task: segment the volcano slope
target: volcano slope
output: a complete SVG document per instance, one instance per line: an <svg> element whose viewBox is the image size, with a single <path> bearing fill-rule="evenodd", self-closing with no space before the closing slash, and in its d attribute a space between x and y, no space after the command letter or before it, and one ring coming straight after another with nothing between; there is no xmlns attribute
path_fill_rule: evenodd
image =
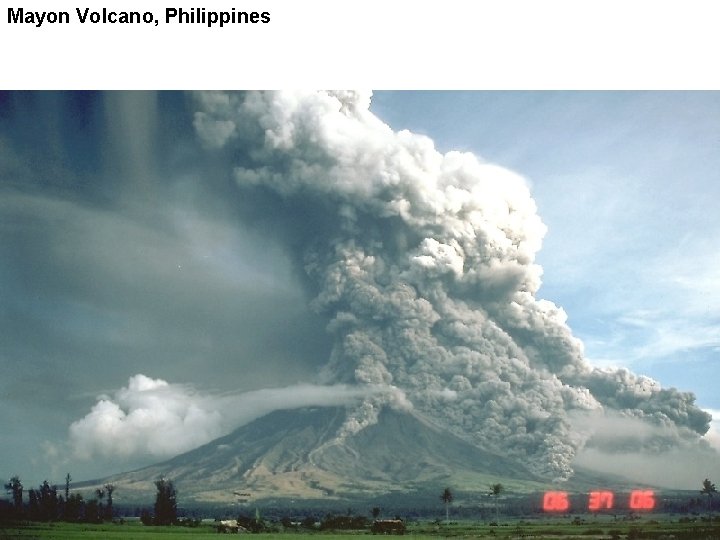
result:
<svg viewBox="0 0 720 540"><path fill-rule="evenodd" d="M486 491L489 484L499 482L514 492L540 491L548 487L547 482L535 476L520 462L484 450L410 412L384 409L377 423L351 436L339 438L337 434L346 417L345 408L307 408L275 411L207 444L162 463L87 484L112 482L126 500L150 500L155 490L153 483L159 476L173 480L184 502L233 502L236 498L233 492L247 492L256 500L261 499L278 501L295 499L335 501L365 499L391 494L433 494L448 484L461 491ZM598 480L580 472L576 472L574 485L591 485Z"/></svg>

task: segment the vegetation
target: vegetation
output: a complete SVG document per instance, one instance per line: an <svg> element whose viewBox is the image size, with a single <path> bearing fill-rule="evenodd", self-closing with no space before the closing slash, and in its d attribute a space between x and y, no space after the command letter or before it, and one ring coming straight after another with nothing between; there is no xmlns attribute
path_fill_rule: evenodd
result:
<svg viewBox="0 0 720 540"><path fill-rule="evenodd" d="M446 515L446 523L449 523L449 504L453 502L454 497L449 487L446 487L440 497L445 505Z"/></svg>
<svg viewBox="0 0 720 540"><path fill-rule="evenodd" d="M96 489L87 501L80 493L70 493L70 483L72 479L69 473L65 477L64 496L59 494L57 486L51 484L46 480L36 489L28 490L27 505L23 499L23 484L16 474L3 486L12 499L12 505L0 500L0 529L7 524L31 522L46 523L66 522L71 523L98 524L108 521L112 521L115 516L113 504L113 495L116 489L114 484L108 483ZM160 477L155 483L157 490L153 517L147 509L141 511L141 524L165 526L171 525L196 526L200 521L189 519L177 520L177 493L172 481ZM0 537L5 538L3 533Z"/></svg>
<svg viewBox="0 0 720 540"><path fill-rule="evenodd" d="M320 526L320 530L326 531L329 530L365 530L369 527L368 519L363 516L354 516L350 515L342 516L337 516L330 514L321 521Z"/></svg>
<svg viewBox="0 0 720 540"><path fill-rule="evenodd" d="M113 516L112 504L113 504L112 494L115 489L114 485L110 483L104 484L105 491L107 494L107 500L106 517L111 520Z"/></svg>
<svg viewBox="0 0 720 540"><path fill-rule="evenodd" d="M23 486L21 482L19 477L16 475L11 478L9 482L4 485L4 487L12 496L14 506L18 511L22 511L23 497Z"/></svg>
<svg viewBox="0 0 720 540"><path fill-rule="evenodd" d="M65 479L65 498L66 502L68 500L70 495L69 493L70 487L70 483L72 479L70 473L67 473Z"/></svg>
<svg viewBox="0 0 720 540"><path fill-rule="evenodd" d="M494 497L495 503L495 518L496 524L499 520L498 507L498 498L500 493L504 491L503 485L499 483L495 483L490 486L490 490L489 494Z"/></svg>
<svg viewBox="0 0 720 540"><path fill-rule="evenodd" d="M154 525L170 525L176 522L177 518L177 508L176 491L173 482L164 478L161 478L154 483L157 489L156 499L154 508L155 512L155 516L153 522Z"/></svg>
<svg viewBox="0 0 720 540"><path fill-rule="evenodd" d="M701 490L675 497L666 493L653 513L643 514L633 511L596 513L537 514L537 507L524 506L521 497L507 496L503 499L503 523L498 525L498 497L506 491L501 484L490 484L487 494L495 500L495 521L489 523L483 505L467 504L466 494L459 495L452 523L449 519L449 505L455 501L455 496L449 487L444 489L440 497L445 506L445 522L419 519L419 515L437 515L437 499L430 494L428 513L407 512L402 518L396 514L395 519L378 519L381 513L380 506L371 507L365 515L341 514L318 512L287 515L288 508L263 509L264 519L256 508L254 518L241 516L231 521L252 533L258 533L274 539L302 540L313 535L322 535L323 540L370 534L410 534L418 540L441 537L510 538L532 537L545 540L579 538L595 539L672 538L679 540L720 539L720 524L705 516L705 501L700 497L707 495L711 513L717 490L709 479L704 479ZM64 493L46 481L25 493L20 477L14 476L4 485L9 499L0 501L0 538L11 539L24 537L61 539L106 538L170 539L175 538L216 538L222 521L199 520L196 516L178 519L177 494L172 481L162 478L154 482L157 490L153 516L148 509L143 510L141 518L117 519L116 514L134 510L126 508L115 509L113 503L114 485L106 484L88 495L87 501L80 493L70 493L70 475L66 475ZM137 516L142 511L139 507L127 515ZM384 504L385 513L394 512ZM228 516L224 510L218 516Z"/></svg>
<svg viewBox="0 0 720 540"><path fill-rule="evenodd" d="M708 517L712 522L712 513L713 495L717 493L717 490L714 484L707 477L703 482L703 488L700 493L708 496L709 502L708 506L709 508L709 512Z"/></svg>
<svg viewBox="0 0 720 540"><path fill-rule="evenodd" d="M44 522L64 521L71 522L99 523L106 519L111 520L113 516L112 509L112 491L114 487L109 484L103 489L96 490L94 499L85 501L82 495L77 493L71 494L70 489L71 476L66 474L64 496L58 494L58 489L56 485L52 485L46 480L37 488L31 488L28 492L28 501L26 506L23 500L23 486L19 476L13 476L4 486L13 501L12 507L4 509L0 514L0 520L7 521L26 519L33 521ZM102 504L107 492L107 505Z"/></svg>
<svg viewBox="0 0 720 540"><path fill-rule="evenodd" d="M531 521L515 520L497 527L471 520L455 522L449 525L414 521L407 523L405 534L411 534L414 540L427 540L441 538L486 538L501 539L534 538L538 540L568 540L582 538L590 540L631 539L639 538L648 539L673 538L677 540L717 540L720 536L720 526L711 527L706 523L681 523L676 520L665 519L660 521L648 518L641 520L619 520L590 518L592 521L553 518ZM203 523L194 522L194 526L164 526L146 527L136 521L117 522L111 523L92 524L76 523L27 523L20 526L0 526L0 538L11 540L23 538L56 539L134 539L138 540L217 539L218 522L207 521ZM359 530L306 528L285 530L279 522L268 523L261 533L262 537L274 540L328 540L339 539L350 540L360 535L369 537L372 526ZM379 530L378 534L391 534Z"/></svg>

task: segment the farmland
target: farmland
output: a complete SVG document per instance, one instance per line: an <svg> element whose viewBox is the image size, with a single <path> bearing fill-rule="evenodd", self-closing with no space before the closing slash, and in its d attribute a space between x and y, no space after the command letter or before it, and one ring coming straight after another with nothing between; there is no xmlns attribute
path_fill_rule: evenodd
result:
<svg viewBox="0 0 720 540"><path fill-rule="evenodd" d="M527 538L547 540L554 539L639 539L643 538L687 540L720 539L720 523L711 524L705 520L672 519L668 517L654 516L645 519L619 520L601 516L590 516L586 519L577 516L571 519L544 518L531 520L512 520L495 525L473 520L451 522L447 524L443 522L421 520L408 522L407 535L418 540L448 538L499 538L506 539ZM213 522L205 520L196 527L169 526L165 527L145 526L134 520L100 524L42 523L24 523L0 528L0 536L3 540L36 538L41 539L127 539L150 540L193 539L218 538L217 528ZM267 531L258 535L260 539L275 540L327 540L372 535L368 529L341 531L286 528L279 524L269 524Z"/></svg>

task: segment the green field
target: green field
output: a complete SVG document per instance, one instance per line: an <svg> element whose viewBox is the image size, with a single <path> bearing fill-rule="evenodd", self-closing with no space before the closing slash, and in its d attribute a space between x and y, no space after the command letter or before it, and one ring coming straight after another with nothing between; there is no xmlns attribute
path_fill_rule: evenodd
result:
<svg viewBox="0 0 720 540"><path fill-rule="evenodd" d="M452 523L448 525L422 521L409 523L407 536L418 540L448 538L554 539L591 539L598 540L648 538L670 540L720 540L720 525L714 524L711 529L707 523L680 523L674 520L664 520L650 519L631 522L618 522L606 520L573 523L572 522L544 520L503 522L499 527L472 521ZM100 524L38 523L0 528L0 539L130 539L149 540L156 539L169 540L174 538L187 539L218 539L218 533L210 522L195 528L175 527L149 527L133 521L120 524ZM362 536L372 536L368 530L333 532L299 530L287 532L271 532L254 535L260 540L326 540Z"/></svg>

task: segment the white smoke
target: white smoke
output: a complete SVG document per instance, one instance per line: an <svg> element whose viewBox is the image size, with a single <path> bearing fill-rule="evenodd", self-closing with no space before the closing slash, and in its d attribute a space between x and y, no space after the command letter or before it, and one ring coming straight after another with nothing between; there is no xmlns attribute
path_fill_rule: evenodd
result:
<svg viewBox="0 0 720 540"><path fill-rule="evenodd" d="M376 393L388 391L383 388L371 387L323 386L303 384L284 388L265 389L238 394L220 395L201 393L186 385L172 384L160 379L153 379L141 374L129 378L128 385L115 392L113 396L101 396L88 415L70 425L69 442L72 454L78 459L88 459L94 456L106 456L123 458L141 456L169 457L197 447L227 433L236 427L277 409L313 406L348 406Z"/></svg>
<svg viewBox="0 0 720 540"><path fill-rule="evenodd" d="M713 477L720 473L720 463L718 456L717 434L713 426L704 438L698 442L689 429L670 422L658 423L651 418L641 418L630 416L626 412L606 410L578 414L573 420L574 427L588 436L588 443L578 451L573 464L595 471L623 476L645 484L673 488L695 489L699 478Z"/></svg>
<svg viewBox="0 0 720 540"><path fill-rule="evenodd" d="M713 410L709 409L704 411L712 416L712 420L711 422L709 431L706 433L705 438L710 445L718 451L720 451L720 410Z"/></svg>
<svg viewBox="0 0 720 540"><path fill-rule="evenodd" d="M194 124L202 142L222 159L232 156L235 181L242 195L246 220L267 224L294 259L312 293L311 307L328 317L335 345L323 375L326 383L360 385L393 385L401 389L416 411L474 443L521 459L541 476L563 479L572 474L572 460L592 435L573 428L573 415L579 411L616 411L695 440L708 429L709 416L694 405L694 395L661 388L656 382L623 370L595 370L585 361L581 343L572 335L562 309L535 296L541 283L541 269L534 262L545 232L526 183L520 176L464 152L439 153L429 138L405 131L394 132L369 111L370 95L361 93L252 92L243 94L205 93L199 96ZM375 422L382 407L398 402L388 393L369 397L349 412L341 435L352 434Z"/></svg>

